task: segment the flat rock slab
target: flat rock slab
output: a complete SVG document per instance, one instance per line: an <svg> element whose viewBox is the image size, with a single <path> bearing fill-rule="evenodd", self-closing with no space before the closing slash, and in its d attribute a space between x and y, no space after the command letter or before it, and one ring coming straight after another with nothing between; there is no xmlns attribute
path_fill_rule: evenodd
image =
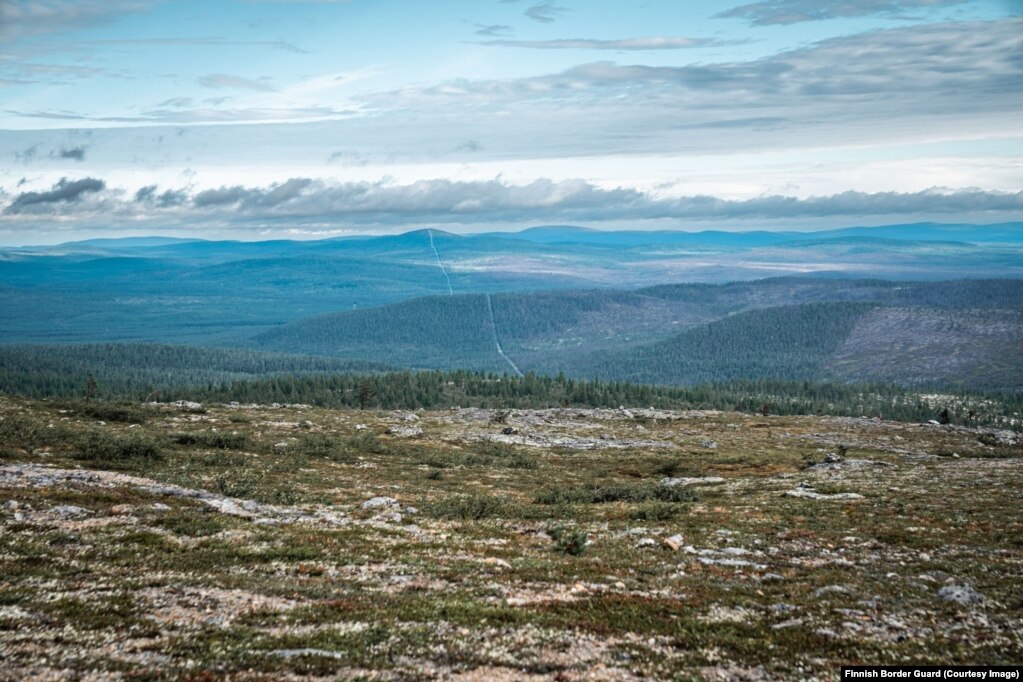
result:
<svg viewBox="0 0 1023 682"><path fill-rule="evenodd" d="M627 449L637 448L652 449L671 449L675 447L672 443L664 441L624 439L612 439L534 435L478 434L477 438L484 441L538 448L560 448L582 450Z"/></svg>
<svg viewBox="0 0 1023 682"><path fill-rule="evenodd" d="M212 493L208 491L161 483L148 479L113 472L59 469L32 464L0 466L0 486L42 488L62 485L105 488L128 487L155 495L193 499L224 514L250 519L258 523L313 523L337 526L348 525L351 521L340 513L328 510L319 510L311 512L296 508L266 504L250 500L242 500ZM77 507L65 506L52 509L54 513L67 518L78 517L92 512Z"/></svg>
<svg viewBox="0 0 1023 682"><path fill-rule="evenodd" d="M837 501L842 500L857 500L864 499L863 495L855 493L844 493L826 494L820 493L810 489L801 488L784 492L784 496L799 498L817 500Z"/></svg>
<svg viewBox="0 0 1023 682"><path fill-rule="evenodd" d="M381 509L396 507L401 506L397 499L389 497L379 496L367 500L361 504L360 508L364 510Z"/></svg>
<svg viewBox="0 0 1023 682"><path fill-rule="evenodd" d="M423 429L417 426L397 425L387 428L386 434L401 438L417 438L423 435Z"/></svg>
<svg viewBox="0 0 1023 682"><path fill-rule="evenodd" d="M861 469L875 467L885 467L891 465L887 462L863 459L835 459L827 460L809 467L809 470L820 471L830 471L852 469Z"/></svg>
<svg viewBox="0 0 1023 682"><path fill-rule="evenodd" d="M684 487L702 485L712 485L726 483L726 478L712 476L710 477L668 477L661 480L658 484L663 487Z"/></svg>

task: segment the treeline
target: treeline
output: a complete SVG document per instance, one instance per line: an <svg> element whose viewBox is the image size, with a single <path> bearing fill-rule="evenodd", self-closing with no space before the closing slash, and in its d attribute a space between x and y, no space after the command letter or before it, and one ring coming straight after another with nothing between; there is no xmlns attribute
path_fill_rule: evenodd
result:
<svg viewBox="0 0 1023 682"><path fill-rule="evenodd" d="M97 344L86 346L41 346L0 348L0 392L38 398L83 398L87 389L98 400L139 402L149 400L194 400L217 403L301 403L333 408L408 409L441 409L454 407L519 408L549 408L553 407L705 409L791 415L865 416L915 422L942 418L944 409L953 422L1018 427L1023 413L1023 392L985 393L950 390L947 396L926 395L922 391L881 384L850 384L768 378L702 382L698 385L672 386L617 380L582 380L562 374L547 376L530 373L523 377L472 371L388 371L386 366L332 359L234 350L136 344ZM817 326L821 343L830 344L849 321L814 305L797 310ZM720 336L709 336L703 346L709 351L725 342ZM793 340L787 342L788 353L801 346ZM803 349L812 356L815 348Z"/></svg>
<svg viewBox="0 0 1023 682"><path fill-rule="evenodd" d="M81 395L87 379L91 373L102 396L140 400L147 397L159 397L170 392L187 393L198 387L219 385L228 382L285 374L348 372L369 373L392 368L376 363L256 351L153 344L38 345L0 347L0 391L30 397L72 397Z"/></svg>
<svg viewBox="0 0 1023 682"><path fill-rule="evenodd" d="M781 415L801 415L864 416L912 422L942 419L945 408L951 422L1017 427L1023 411L1023 394L989 395L963 394L937 399L896 387L881 385L846 385L804 381L748 380L683 387L655 386L616 381L610 382L577 380L561 375L551 377L528 374L524 377L460 371L397 372L367 375L345 374L268 377L260 380L236 382L172 395L176 399L188 399L219 403L301 403L333 408L406 409L440 409L456 407L514 408L549 408L553 407L695 409L753 412Z"/></svg>

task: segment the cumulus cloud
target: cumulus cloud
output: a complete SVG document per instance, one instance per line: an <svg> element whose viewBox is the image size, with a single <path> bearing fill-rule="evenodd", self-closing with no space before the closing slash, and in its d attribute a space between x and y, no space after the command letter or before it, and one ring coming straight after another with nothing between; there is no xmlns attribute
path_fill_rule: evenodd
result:
<svg viewBox="0 0 1023 682"><path fill-rule="evenodd" d="M79 180L69 181L64 177L48 191L40 192L27 192L19 194L4 210L4 214L18 214L24 212L32 207L44 207L51 204L64 204L76 201L85 194L97 192L104 189L106 185L102 180L88 177Z"/></svg>
<svg viewBox="0 0 1023 682"><path fill-rule="evenodd" d="M193 205L198 208L241 205L241 209L264 208L273 208L298 197L313 181L307 178L291 178L284 182L276 184L264 189L256 188L246 188L241 186L225 187L198 192L192 200Z"/></svg>
<svg viewBox="0 0 1023 682"><path fill-rule="evenodd" d="M650 37L610 40L590 39L526 40L498 40L482 41L478 44L493 46L539 49L582 49L605 50L630 50L634 51L684 49L713 46L722 44L714 39L654 36Z"/></svg>
<svg viewBox="0 0 1023 682"><path fill-rule="evenodd" d="M160 193L158 185L151 185L140 188L135 194L134 201L138 204L144 204L149 207L162 208L169 208L179 206L185 204L189 199L188 193L183 190L167 190Z"/></svg>
<svg viewBox="0 0 1023 682"><path fill-rule="evenodd" d="M239 226L284 222L291 224L404 225L424 222L449 224L571 221L674 220L765 220L842 217L853 219L875 216L902 216L984 214L1003 218L1023 215L1023 192L996 192L968 189L932 189L914 193L850 191L827 196L799 197L776 195L737 200L704 195L673 197L660 197L629 188L602 188L581 180L554 181L542 178L526 184L509 184L498 179L483 181L424 180L402 185L386 181L334 183L308 178L293 178L264 187L228 186L194 191L146 186L130 197L122 191L108 190L101 180L88 178L77 181L62 180L49 191L19 193L3 212L10 219L67 217L139 220L150 219L168 225L175 220L191 225L230 223ZM87 194L95 196L93 201L80 200Z"/></svg>
<svg viewBox="0 0 1023 682"><path fill-rule="evenodd" d="M715 15L720 18L739 18L747 20L750 24L762 26L790 24L811 21L877 15L899 17L911 12L963 4L970 0L766 0L738 6Z"/></svg>

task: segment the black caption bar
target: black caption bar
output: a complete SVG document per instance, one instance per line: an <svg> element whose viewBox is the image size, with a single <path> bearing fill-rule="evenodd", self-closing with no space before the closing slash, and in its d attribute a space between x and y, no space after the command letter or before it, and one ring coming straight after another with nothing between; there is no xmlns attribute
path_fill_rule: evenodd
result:
<svg viewBox="0 0 1023 682"><path fill-rule="evenodd" d="M927 680L1022 680L1023 665L1016 666L842 666L841 671L841 680Z"/></svg>

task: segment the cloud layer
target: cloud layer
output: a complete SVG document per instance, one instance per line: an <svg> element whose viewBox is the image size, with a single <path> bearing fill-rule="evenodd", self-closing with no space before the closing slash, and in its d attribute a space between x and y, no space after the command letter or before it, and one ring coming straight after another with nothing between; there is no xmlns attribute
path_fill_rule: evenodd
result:
<svg viewBox="0 0 1023 682"><path fill-rule="evenodd" d="M984 213L1000 219L1023 215L1023 193L936 189L913 193L882 192L878 193L849 192L808 198L775 195L742 200L729 200L711 196L658 197L632 189L597 187L581 180L555 182L544 179L516 186L499 180L466 182L438 179L400 185L385 181L333 183L307 178L293 178L264 187L226 186L196 191L149 186L130 194L93 177L72 181L62 179L48 191L18 193L3 210L4 221L102 218L114 221L154 220L165 226L171 223L257 225L273 223L406 226L418 223L461 224L515 222L658 220L769 220L793 218L946 215Z"/></svg>
<svg viewBox="0 0 1023 682"><path fill-rule="evenodd" d="M756 26L780 25L822 20L879 15L900 17L913 12L963 4L968 0L766 0L739 6L717 14L721 18L741 18Z"/></svg>
<svg viewBox="0 0 1023 682"><path fill-rule="evenodd" d="M304 141L288 133L290 144L337 149L370 161L386 152L387 159L420 160L460 147L466 138L479 142L477 159L496 159L655 153L691 154L711 151L795 147L841 140L846 144L881 143L911 135L935 138L999 126L998 133L1019 134L1023 128L1017 115L1023 103L1023 19L918 25L835 38L754 60L668 66L596 60L544 75L501 79L452 79L438 84L316 98L304 94L320 81L287 85L213 72L198 79L205 87L220 89L231 98L163 97L149 106L138 106L112 117L64 110L15 109L24 118L83 124L178 124L333 120L334 129L311 129ZM614 40L493 40L489 44L563 51L572 49L627 50L635 56L646 50L680 49L701 44L696 38L656 36ZM243 148L263 149L258 158L271 158L269 150L280 130L246 141ZM706 130L726 127L730 135L707 136ZM226 130L219 134L224 140L235 135ZM213 133L203 133L215 145Z"/></svg>
<svg viewBox="0 0 1023 682"><path fill-rule="evenodd" d="M103 181L93 178L84 178L70 182L66 178L60 180L51 190L42 192L25 192L18 195L4 210L4 215L15 215L27 212L34 212L38 214L50 214L62 212L51 209L55 205L66 205L77 201L87 194L99 192L104 189L106 185Z"/></svg>
<svg viewBox="0 0 1023 682"><path fill-rule="evenodd" d="M0 34L8 39L18 39L23 37L77 29L106 21L121 15L142 11L152 6L153 2L144 0L0 0Z"/></svg>

